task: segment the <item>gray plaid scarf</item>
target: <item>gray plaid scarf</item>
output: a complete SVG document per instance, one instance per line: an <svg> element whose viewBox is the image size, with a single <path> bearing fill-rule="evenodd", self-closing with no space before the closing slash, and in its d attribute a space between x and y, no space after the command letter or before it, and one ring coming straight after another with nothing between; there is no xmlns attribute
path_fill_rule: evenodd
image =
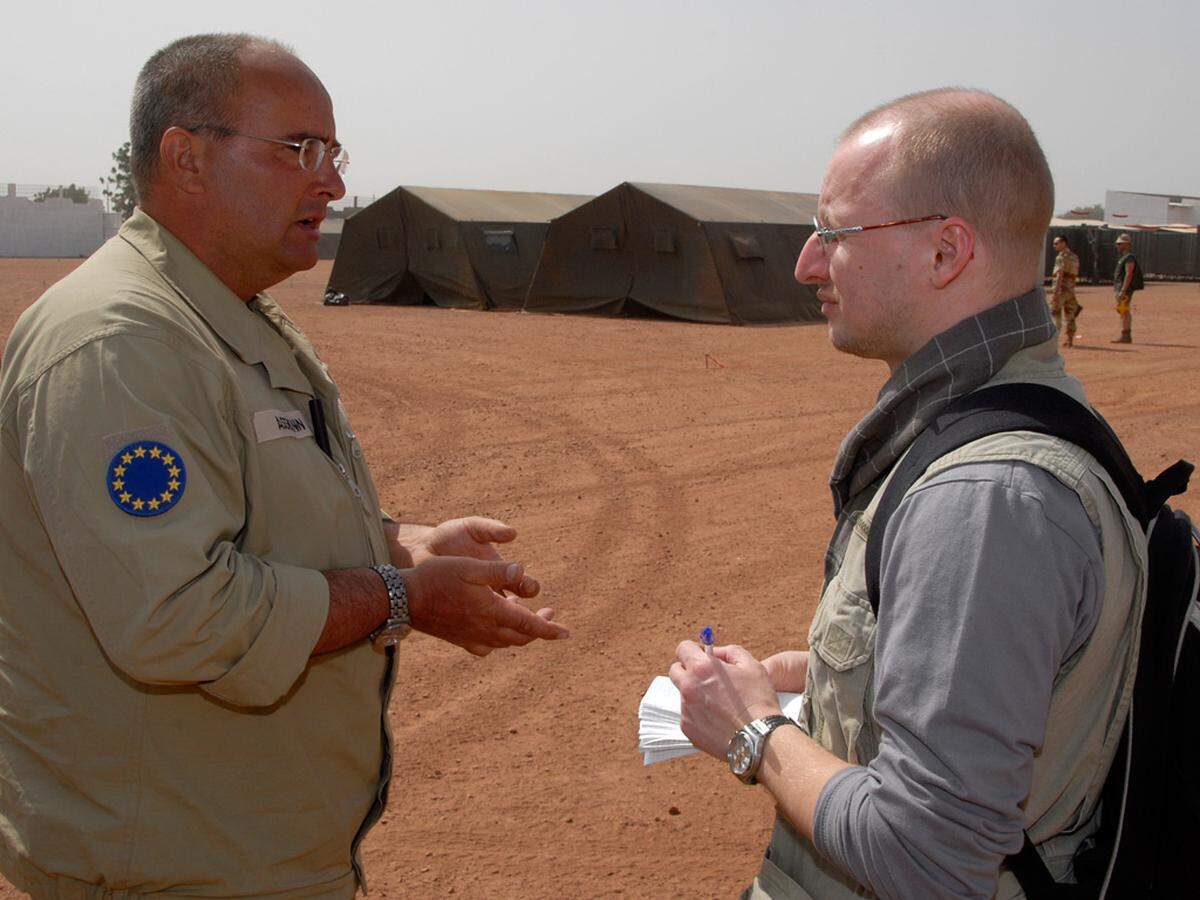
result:
<svg viewBox="0 0 1200 900"><path fill-rule="evenodd" d="M991 379L1017 351L1049 340L1055 333L1043 290L1039 287L994 306L941 332L904 362L880 390L875 407L851 430L842 443L830 479L838 514L849 500L884 475L921 432L950 402L973 391Z"/></svg>

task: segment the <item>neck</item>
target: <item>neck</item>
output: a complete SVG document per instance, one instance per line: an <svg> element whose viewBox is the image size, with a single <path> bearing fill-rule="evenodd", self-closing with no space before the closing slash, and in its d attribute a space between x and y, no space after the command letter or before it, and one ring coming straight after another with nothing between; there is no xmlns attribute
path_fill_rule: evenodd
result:
<svg viewBox="0 0 1200 900"><path fill-rule="evenodd" d="M173 205L156 203L152 197L141 205L142 210L183 244L223 283L237 296L246 303L275 282L265 282L261 276L247 271L244 264L213 238L222 234L220 223L205 216L202 209L192 210L181 210Z"/></svg>
<svg viewBox="0 0 1200 900"><path fill-rule="evenodd" d="M1030 291L1040 283L1040 260L1031 265L1006 267L970 267L948 285L937 289L931 287L923 297L919 298L914 308L922 314L921 320L912 333L912 340L901 357L885 359L893 375L907 357L929 342L933 337L990 308Z"/></svg>

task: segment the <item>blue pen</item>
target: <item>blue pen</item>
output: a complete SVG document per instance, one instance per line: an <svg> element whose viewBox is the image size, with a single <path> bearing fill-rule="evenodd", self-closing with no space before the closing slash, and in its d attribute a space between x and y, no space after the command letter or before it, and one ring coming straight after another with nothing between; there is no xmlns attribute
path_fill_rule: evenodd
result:
<svg viewBox="0 0 1200 900"><path fill-rule="evenodd" d="M706 653L711 656L713 652L714 636L712 627L704 627L700 633L700 640L705 649Z"/></svg>

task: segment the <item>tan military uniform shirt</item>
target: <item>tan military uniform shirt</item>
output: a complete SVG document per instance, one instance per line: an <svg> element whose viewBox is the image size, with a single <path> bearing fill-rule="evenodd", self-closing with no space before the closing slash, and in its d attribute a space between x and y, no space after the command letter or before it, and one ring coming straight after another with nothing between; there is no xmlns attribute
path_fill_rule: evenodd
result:
<svg viewBox="0 0 1200 900"><path fill-rule="evenodd" d="M1056 255L1052 276L1052 288L1055 297L1074 297L1076 284L1079 273L1079 258L1072 250L1063 250Z"/></svg>
<svg viewBox="0 0 1200 900"><path fill-rule="evenodd" d="M84 897L169 892L175 896L347 897L355 892L356 844L381 811L391 761L384 716L392 664L365 642L312 661L308 658L328 615L328 588L320 570L386 562L387 552L375 488L332 383L308 341L268 297L242 302L166 230L138 211L113 239L24 313L11 333L0 381L0 868L17 885L38 895ZM331 457L314 440L308 403L316 395L325 405Z"/></svg>

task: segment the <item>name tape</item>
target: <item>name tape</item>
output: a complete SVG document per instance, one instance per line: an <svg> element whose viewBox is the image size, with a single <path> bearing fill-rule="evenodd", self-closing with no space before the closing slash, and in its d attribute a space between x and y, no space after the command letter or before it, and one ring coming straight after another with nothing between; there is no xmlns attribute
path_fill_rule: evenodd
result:
<svg viewBox="0 0 1200 900"><path fill-rule="evenodd" d="M313 433L311 426L299 411L293 409L289 410L266 410L255 412L253 420L257 439L261 443L286 437L298 439L312 437Z"/></svg>

